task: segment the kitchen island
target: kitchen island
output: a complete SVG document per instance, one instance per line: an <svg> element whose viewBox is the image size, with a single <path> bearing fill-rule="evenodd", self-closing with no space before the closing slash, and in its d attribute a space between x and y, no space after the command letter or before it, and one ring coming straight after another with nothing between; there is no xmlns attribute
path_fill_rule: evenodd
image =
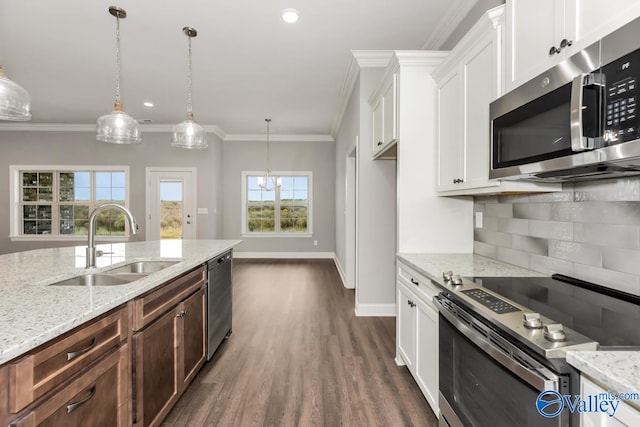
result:
<svg viewBox="0 0 640 427"><path fill-rule="evenodd" d="M98 426L159 425L189 385L207 358L207 269L216 257L229 257L230 250L241 241L233 240L173 240L100 245L96 268L86 269L85 247L45 249L0 256L0 411L0 424L19 426ZM231 311L231 285L230 276L215 285L228 289L227 316Z"/></svg>
<svg viewBox="0 0 640 427"><path fill-rule="evenodd" d="M97 268L85 269L85 246L44 249L0 255L0 365L144 293L232 248L242 241L236 240L165 240L155 241L98 245L98 249L105 253L97 261ZM145 260L171 260L180 262L167 268L127 284L115 286L48 286L52 283L88 272L99 272L136 261Z"/></svg>

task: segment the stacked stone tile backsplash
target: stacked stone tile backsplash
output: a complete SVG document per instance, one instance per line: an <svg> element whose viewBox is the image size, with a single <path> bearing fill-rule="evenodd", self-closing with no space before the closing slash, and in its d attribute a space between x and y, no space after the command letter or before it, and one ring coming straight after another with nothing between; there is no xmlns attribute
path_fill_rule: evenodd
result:
<svg viewBox="0 0 640 427"><path fill-rule="evenodd" d="M548 274L561 273L634 294L640 295L640 177L564 184L561 192L536 194L474 197L474 212L483 212L483 228L474 228L474 253Z"/></svg>

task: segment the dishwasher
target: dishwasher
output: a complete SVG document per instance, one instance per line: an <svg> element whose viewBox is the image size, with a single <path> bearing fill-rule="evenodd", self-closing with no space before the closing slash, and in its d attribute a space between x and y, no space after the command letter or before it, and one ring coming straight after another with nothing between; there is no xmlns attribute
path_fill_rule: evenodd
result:
<svg viewBox="0 0 640 427"><path fill-rule="evenodd" d="M207 311L208 318L207 322L208 334L208 343L207 360L210 360L222 341L231 334L232 322L232 281L231 277L232 261L232 251L229 251L208 261Z"/></svg>

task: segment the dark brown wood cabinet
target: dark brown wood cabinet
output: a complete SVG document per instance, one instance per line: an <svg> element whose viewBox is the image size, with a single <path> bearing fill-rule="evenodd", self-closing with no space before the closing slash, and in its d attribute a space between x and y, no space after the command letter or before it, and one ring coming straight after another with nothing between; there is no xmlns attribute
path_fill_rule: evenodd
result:
<svg viewBox="0 0 640 427"><path fill-rule="evenodd" d="M126 342L128 335L127 307L121 307L97 318L35 349L0 368L0 382L3 386L0 395L0 424L15 427L57 426L124 427L130 425L130 361L129 347Z"/></svg>
<svg viewBox="0 0 640 427"><path fill-rule="evenodd" d="M205 270L203 266L134 301L134 325L144 325L132 338L133 390L134 410L133 425L147 427L159 425L166 416L206 360L206 317ZM173 292L166 292L167 286Z"/></svg>

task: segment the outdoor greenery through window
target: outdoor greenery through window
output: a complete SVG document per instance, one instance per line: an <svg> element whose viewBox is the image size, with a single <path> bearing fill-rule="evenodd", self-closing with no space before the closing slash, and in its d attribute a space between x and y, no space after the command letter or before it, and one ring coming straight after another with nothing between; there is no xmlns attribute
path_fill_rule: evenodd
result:
<svg viewBox="0 0 640 427"><path fill-rule="evenodd" d="M126 206L127 170L44 170L20 170L17 175L19 192L18 199L17 219L19 223L17 234L28 236L68 236L88 234L88 221L90 212L98 206L105 203L115 203ZM98 215L96 223L96 235L110 235L124 236L126 232L124 215L121 211L108 210Z"/></svg>
<svg viewBox="0 0 640 427"><path fill-rule="evenodd" d="M310 215L310 195L311 173L295 175L278 175L274 177L281 183L280 187L276 187L270 190L261 189L258 183L259 175L245 175L246 183L246 212L246 222L245 233L285 233L290 234L311 232Z"/></svg>

